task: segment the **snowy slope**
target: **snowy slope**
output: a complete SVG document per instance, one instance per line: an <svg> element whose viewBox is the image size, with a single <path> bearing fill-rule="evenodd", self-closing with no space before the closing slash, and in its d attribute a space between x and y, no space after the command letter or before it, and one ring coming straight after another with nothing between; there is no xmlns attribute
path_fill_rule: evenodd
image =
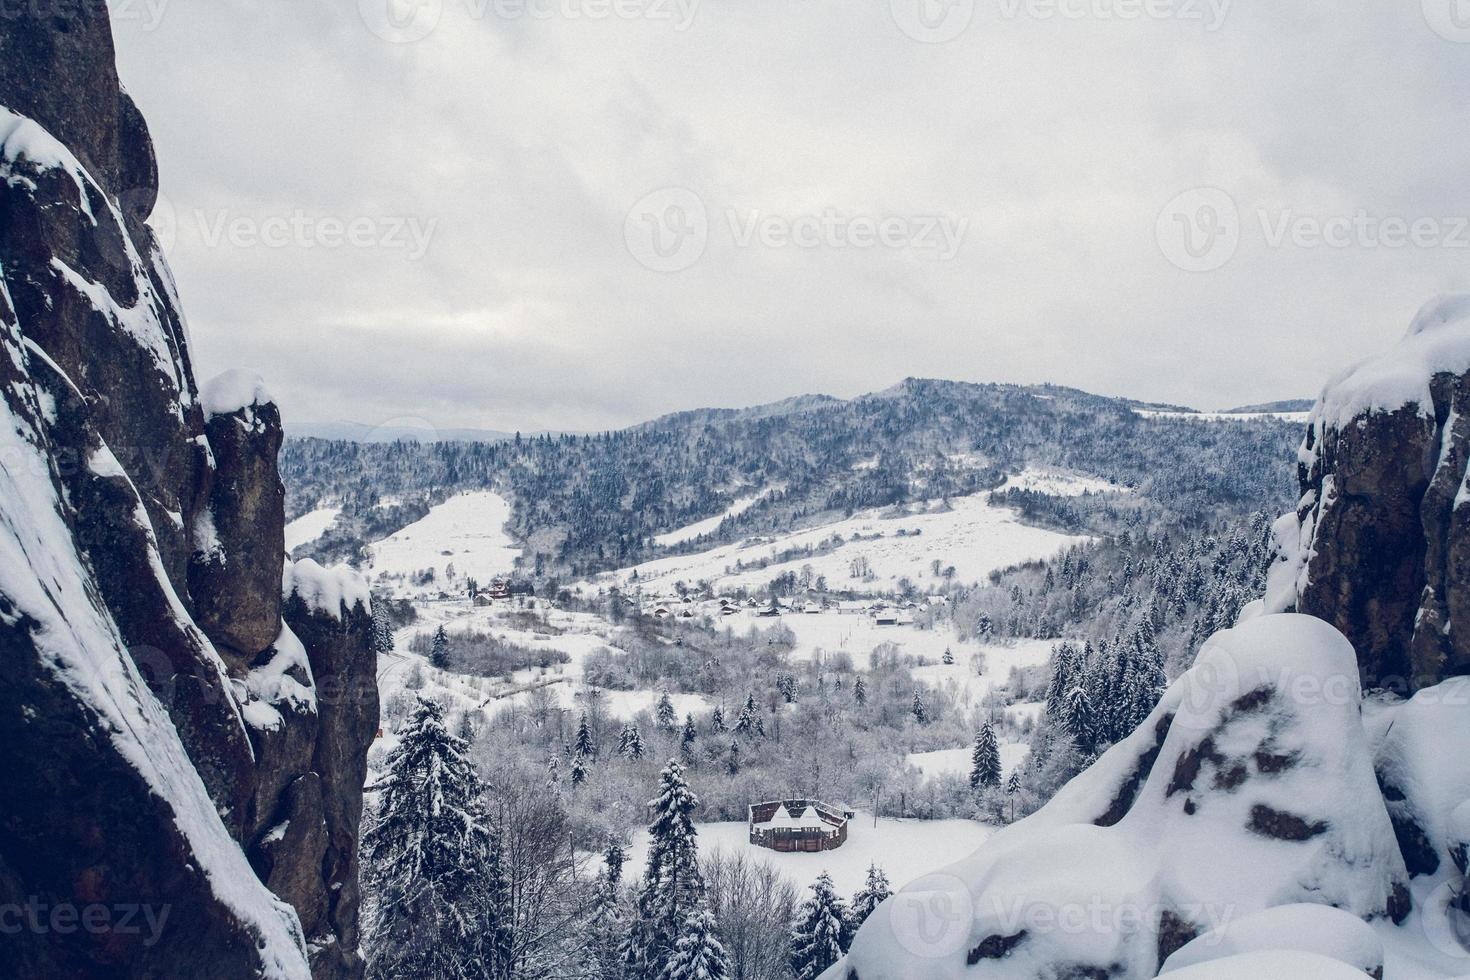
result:
<svg viewBox="0 0 1470 980"><path fill-rule="evenodd" d="M974 583L996 569L1051 556L1070 546L1090 539L1023 525L1012 509L991 505L983 494L948 501L930 501L902 508L863 512L851 518L795 532L726 545L696 554L658 559L599 577L599 584L617 583L625 587L634 582L650 592L672 591L675 582L709 582L718 588L758 591L784 572L800 573L809 566L813 577L824 576L830 587L874 594L892 592L905 577L922 589L939 587L945 580L933 574L932 562L939 560L942 570L953 566L957 581ZM784 551L812 548L819 553L776 562ZM867 575L853 564L865 559Z"/></svg>
<svg viewBox="0 0 1470 980"><path fill-rule="evenodd" d="M340 512L340 508L332 507L324 507L309 512L288 523L285 529L285 548L288 553L300 546L316 540L333 524Z"/></svg>
<svg viewBox="0 0 1470 980"><path fill-rule="evenodd" d="M510 502L490 490L459 494L432 508L424 518L369 546L372 557L367 570L373 577L381 579L402 578L431 567L440 586L447 582L449 566L453 566L456 583L474 577L484 586L497 576L508 575L513 569L520 550L504 529L511 515Z"/></svg>
<svg viewBox="0 0 1470 980"><path fill-rule="evenodd" d="M775 491L770 489L760 493L741 497L719 514L709 518L689 524L684 527L654 537L654 543L662 547L668 547L691 541L716 531L724 520L738 516L745 512Z"/></svg>

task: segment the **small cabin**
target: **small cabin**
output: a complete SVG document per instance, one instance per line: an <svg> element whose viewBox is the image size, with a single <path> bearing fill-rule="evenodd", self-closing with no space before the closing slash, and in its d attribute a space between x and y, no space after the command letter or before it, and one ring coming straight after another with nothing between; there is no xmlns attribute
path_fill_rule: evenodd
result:
<svg viewBox="0 0 1470 980"><path fill-rule="evenodd" d="M511 588L508 580L500 578L495 578L484 592L490 599L509 599L511 596Z"/></svg>
<svg viewBox="0 0 1470 980"><path fill-rule="evenodd" d="M851 812L819 801L795 799L754 804L749 807L749 840L751 844L781 852L820 852L839 848L846 842Z"/></svg>

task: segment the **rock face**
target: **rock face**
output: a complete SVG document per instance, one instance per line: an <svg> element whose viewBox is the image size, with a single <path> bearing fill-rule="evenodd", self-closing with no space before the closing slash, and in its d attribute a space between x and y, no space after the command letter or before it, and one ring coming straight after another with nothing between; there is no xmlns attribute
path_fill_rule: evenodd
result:
<svg viewBox="0 0 1470 980"><path fill-rule="evenodd" d="M1470 509L1461 506L1470 496L1464 484L1470 455L1470 297L1443 297L1424 307L1400 345L1347 371L1328 383L1315 409L1298 459L1302 497L1296 513L1276 525L1281 557L1267 604L1273 612L1291 608L1322 618L1342 631L1357 649L1363 685L1408 694L1470 671Z"/></svg>
<svg viewBox="0 0 1470 980"><path fill-rule="evenodd" d="M1193 668L1171 686L1151 717L1034 815L998 833L968 860L915 882L878 909L858 932L846 960L824 975L824 980L926 980L1041 977L1126 978L1154 976L1163 962L1194 939L1235 919L1294 902L1332 905L1361 919L1402 918L1410 912L1407 874L1374 775L1373 754L1361 719L1354 652L1339 633L1319 620L1301 615L1260 616L1208 640Z"/></svg>
<svg viewBox="0 0 1470 980"><path fill-rule="evenodd" d="M311 572L283 580L283 496L275 457L281 441L280 416L259 384L240 389L237 376L198 391L172 277L145 220L157 197L157 173L146 125L116 77L110 28L103 0L21 6L0 20L0 659L0 906L26 911L22 930L0 942L0 976L353 978L363 973L358 947L357 843L366 752L378 718L366 588L350 573Z"/></svg>

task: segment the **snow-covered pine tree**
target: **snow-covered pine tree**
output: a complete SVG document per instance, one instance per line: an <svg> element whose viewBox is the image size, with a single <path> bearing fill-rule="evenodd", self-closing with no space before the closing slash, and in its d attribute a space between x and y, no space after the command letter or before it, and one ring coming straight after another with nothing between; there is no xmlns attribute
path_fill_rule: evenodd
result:
<svg viewBox="0 0 1470 980"><path fill-rule="evenodd" d="M676 725L676 713L668 692L662 692L656 707L656 724L659 729L666 731L673 731Z"/></svg>
<svg viewBox="0 0 1470 980"><path fill-rule="evenodd" d="M587 939L583 974L586 980L623 980L623 966L620 954L620 947L625 930L620 887L625 854L620 843L615 840L609 843L604 853L604 867L599 871L593 887L592 910L587 927Z"/></svg>
<svg viewBox="0 0 1470 980"><path fill-rule="evenodd" d="M560 763L558 756L554 752L549 755L546 767L546 777L548 787L554 788L559 787L561 782Z"/></svg>
<svg viewBox="0 0 1470 980"><path fill-rule="evenodd" d="M635 761L640 760L644 752L644 746L641 733L636 724L631 723L625 727L620 734L618 751L620 755Z"/></svg>
<svg viewBox="0 0 1470 980"><path fill-rule="evenodd" d="M375 602L373 611L372 626L372 639L374 651L378 653L390 653L394 648L394 640L392 628L386 617L386 614L379 610L378 606Z"/></svg>
<svg viewBox="0 0 1470 980"><path fill-rule="evenodd" d="M725 950L719 940L714 919L706 903L700 900L686 917L674 948L659 980L729 980L730 964Z"/></svg>
<svg viewBox="0 0 1470 980"><path fill-rule="evenodd" d="M974 789L998 786L1001 780L1002 773L998 742L991 725L986 722L976 736L972 751L972 767L970 773L970 784Z"/></svg>
<svg viewBox="0 0 1470 980"><path fill-rule="evenodd" d="M867 701L867 687L863 676L858 676L854 684L854 701L860 707L865 705Z"/></svg>
<svg viewBox="0 0 1470 980"><path fill-rule="evenodd" d="M447 670L450 664L449 657L449 640L444 626L440 625L435 633L429 659L430 665L439 670Z"/></svg>
<svg viewBox="0 0 1470 980"><path fill-rule="evenodd" d="M738 741L732 739L730 746L727 767L727 771L729 775L737 775L740 770L740 752Z"/></svg>
<svg viewBox="0 0 1470 980"><path fill-rule="evenodd" d="M689 753L696 742L698 733L692 714L686 714L686 718L681 735L681 747L684 752Z"/></svg>
<svg viewBox="0 0 1470 980"><path fill-rule="evenodd" d="M376 909L366 947L374 975L413 978L509 977L512 942L507 884L503 870L499 840L489 822L484 785L466 755L466 744L448 731L439 704L421 698L385 763L385 775L377 785L376 820L363 838L364 872Z"/></svg>
<svg viewBox="0 0 1470 980"><path fill-rule="evenodd" d="M590 730L587 715L583 712L580 719L574 742L574 749L577 754L586 758L595 758L597 749Z"/></svg>
<svg viewBox="0 0 1470 980"><path fill-rule="evenodd" d="M734 730L737 735L749 736L753 733L756 717L754 713L753 698L748 698L746 705L742 709L737 719Z"/></svg>
<svg viewBox="0 0 1470 980"><path fill-rule="evenodd" d="M727 729L722 705L716 705L711 716L711 729L714 734L723 734Z"/></svg>
<svg viewBox="0 0 1470 980"><path fill-rule="evenodd" d="M950 648L947 647L944 652L942 658L942 663L945 665L952 665L955 663L955 659Z"/></svg>
<svg viewBox="0 0 1470 980"><path fill-rule="evenodd" d="M659 794L648 804L654 815L649 827L649 848L644 878L637 899L635 917L628 930L623 947L623 960L631 980L660 980L674 952L675 945L690 914L703 902L704 882L697 861L697 833L691 817L700 801L689 788L678 761L671 760L661 772Z"/></svg>
<svg viewBox="0 0 1470 980"><path fill-rule="evenodd" d="M1095 748L1096 734L1093 709L1086 690L1079 684L1073 687L1066 697L1063 710L1064 727L1082 753L1089 753Z"/></svg>
<svg viewBox="0 0 1470 980"><path fill-rule="evenodd" d="M584 758L581 754L577 754L573 758L571 765L569 777L572 786L577 787L584 785L587 781L589 774Z"/></svg>
<svg viewBox="0 0 1470 980"><path fill-rule="evenodd" d="M922 725L928 723L928 708L921 689L915 689L913 696L911 707L911 711L917 723Z"/></svg>
<svg viewBox="0 0 1470 980"><path fill-rule="evenodd" d="M849 912L850 934L855 934L857 930L877 908L881 903L892 895L890 883L884 871L871 863L864 886L855 895Z"/></svg>
<svg viewBox="0 0 1470 980"><path fill-rule="evenodd" d="M835 963L845 954L849 939L847 910L845 903L836 893L829 875L824 871L811 887L812 894L804 901L798 912L792 935L791 968L797 980L813 980Z"/></svg>

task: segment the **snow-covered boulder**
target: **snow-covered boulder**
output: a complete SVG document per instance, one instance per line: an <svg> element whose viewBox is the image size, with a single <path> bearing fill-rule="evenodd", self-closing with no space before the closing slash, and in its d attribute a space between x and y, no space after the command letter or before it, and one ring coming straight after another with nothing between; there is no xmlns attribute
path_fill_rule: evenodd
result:
<svg viewBox="0 0 1470 980"><path fill-rule="evenodd" d="M1323 618L1343 632L1357 649L1364 686L1410 693L1448 677L1470 673L1470 511L1465 483L1470 453L1470 296L1445 296L1426 304L1396 347L1347 369L1327 383L1313 412L1299 455L1300 500L1296 512L1275 528L1280 558L1272 574L1267 604L1274 612L1291 608Z"/></svg>
<svg viewBox="0 0 1470 980"><path fill-rule="evenodd" d="M1316 954L1340 961L1381 980L1384 967L1384 949L1382 941L1372 927L1356 916L1332 907L1314 904L1293 904L1273 908L1230 921L1194 939L1168 958L1160 972L1173 975L1200 964L1244 954L1274 951Z"/></svg>
<svg viewBox="0 0 1470 980"><path fill-rule="evenodd" d="M1464 764L1470 749L1470 678L1454 678L1419 692L1408 701L1386 708L1378 723L1387 729L1378 746L1375 761L1383 791L1408 868L1414 874L1433 874L1448 867L1458 833L1466 829L1456 823L1455 813L1470 796L1470 768Z"/></svg>
<svg viewBox="0 0 1470 980"><path fill-rule="evenodd" d="M1359 709L1360 694L1353 648L1322 620L1298 615L1267 615L1215 635L1204 645L1194 667L1169 688L1156 710L1132 736L1114 747L1039 812L993 836L972 858L913 883L872 915L856 937L846 960L826 975L833 980L1002 977L1028 978L1047 975L1147 977L1185 943L1237 917L1301 901L1336 906L1361 919L1407 914L1406 873L1378 789Z"/></svg>

